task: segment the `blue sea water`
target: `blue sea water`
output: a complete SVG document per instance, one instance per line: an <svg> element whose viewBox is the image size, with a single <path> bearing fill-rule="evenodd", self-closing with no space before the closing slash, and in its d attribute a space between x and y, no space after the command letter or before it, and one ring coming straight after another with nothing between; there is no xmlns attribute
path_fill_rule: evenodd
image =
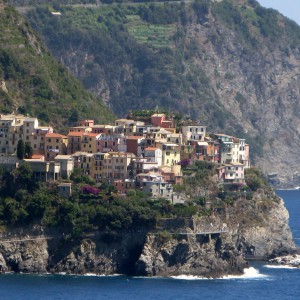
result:
<svg viewBox="0 0 300 300"><path fill-rule="evenodd" d="M300 299L300 269L272 267L265 262L261 263L253 262L250 269L242 277L231 277L220 279L202 279L184 276L173 278L144 278L120 276L103 277L99 276L76 276L54 275L21 275L9 274L0 276L0 299L20 299L24 300L57 299L81 299L85 300L94 299L162 299L166 300L193 299L250 299L283 299ZM290 213L290 224L296 241L300 246L300 190L295 191L278 191L279 195L283 198Z"/></svg>

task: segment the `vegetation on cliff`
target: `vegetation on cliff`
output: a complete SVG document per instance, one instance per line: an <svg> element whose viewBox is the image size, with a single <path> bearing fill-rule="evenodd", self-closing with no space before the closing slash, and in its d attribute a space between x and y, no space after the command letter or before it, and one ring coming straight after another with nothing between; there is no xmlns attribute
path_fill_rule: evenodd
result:
<svg viewBox="0 0 300 300"><path fill-rule="evenodd" d="M117 194L114 187L103 183L99 188L93 187L93 181L87 177L73 174L73 192L71 197L67 198L58 195L57 184L53 183L39 184L33 180L33 174L29 165L24 163L17 169L10 172L2 170L1 175L0 204L0 221L2 225L15 226L22 226L32 224L41 224L48 228L56 228L65 233L70 234L74 237L82 237L86 232L105 231L110 232L142 228L155 229L157 219L168 217L174 218L205 217L215 213L224 213L225 209L234 206L236 202L242 200L254 204L253 193L259 189L263 189L266 193L271 190L266 181L257 169L249 169L246 174L247 186L233 185L218 185L214 178L216 165L205 162L199 162L194 166L185 166L185 184L174 188L188 196L185 204L172 204L164 199L152 199L150 195L138 190L129 190L126 196ZM264 203L266 213L272 204L269 196ZM256 214L255 204L251 209Z"/></svg>
<svg viewBox="0 0 300 300"><path fill-rule="evenodd" d="M0 112L5 113L19 112L19 113L35 115L46 124L55 124L55 128L62 128L68 124L71 124L79 118L89 117L94 118L98 121L107 122L111 121L113 115L100 99L85 90L79 81L69 74L66 68L55 60L43 46L39 39L35 35L26 21L16 12L14 8L8 6L1 0L0 3L0 37L1 41L0 48Z"/></svg>

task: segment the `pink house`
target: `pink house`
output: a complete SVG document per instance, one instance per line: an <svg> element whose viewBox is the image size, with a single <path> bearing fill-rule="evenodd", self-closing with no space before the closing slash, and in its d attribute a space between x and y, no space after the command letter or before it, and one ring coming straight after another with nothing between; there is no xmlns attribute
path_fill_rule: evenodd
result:
<svg viewBox="0 0 300 300"><path fill-rule="evenodd" d="M120 194L124 194L130 189L134 189L135 187L135 180L127 179L121 179L117 180L114 180L114 185Z"/></svg>
<svg viewBox="0 0 300 300"><path fill-rule="evenodd" d="M153 114L151 117L151 122L154 126L158 126L161 127L162 122L165 121L165 114Z"/></svg>
<svg viewBox="0 0 300 300"><path fill-rule="evenodd" d="M217 171L218 175L218 179L222 182L227 183L245 183L244 174L244 168L245 166L243 164L235 162L236 163L225 164L218 168Z"/></svg>
<svg viewBox="0 0 300 300"><path fill-rule="evenodd" d="M100 153L107 152L118 152L118 139L116 136L110 135L109 136L101 134L102 135L97 138L96 146L97 152L102 152Z"/></svg>
<svg viewBox="0 0 300 300"><path fill-rule="evenodd" d="M164 128L172 128L174 127L174 123L173 120L166 120L166 118L165 114L160 114L156 113L158 114L153 114L151 117L151 124L155 125L153 126L158 126Z"/></svg>

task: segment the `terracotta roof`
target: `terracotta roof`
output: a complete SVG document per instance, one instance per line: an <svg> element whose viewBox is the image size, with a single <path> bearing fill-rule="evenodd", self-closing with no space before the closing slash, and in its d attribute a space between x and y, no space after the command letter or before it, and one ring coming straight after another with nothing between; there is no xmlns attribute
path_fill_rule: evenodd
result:
<svg viewBox="0 0 300 300"><path fill-rule="evenodd" d="M80 137L78 136L83 136L84 134L84 132L70 132L69 131L68 136L72 137L73 136Z"/></svg>
<svg viewBox="0 0 300 300"><path fill-rule="evenodd" d="M48 133L44 136L47 138L67 138L67 136L55 133Z"/></svg>
<svg viewBox="0 0 300 300"><path fill-rule="evenodd" d="M44 159L44 155L38 154L33 154L31 158L32 159Z"/></svg>
<svg viewBox="0 0 300 300"><path fill-rule="evenodd" d="M148 147L144 149L147 151L154 151L158 149L159 148L153 147Z"/></svg>
<svg viewBox="0 0 300 300"><path fill-rule="evenodd" d="M85 136L96 137L100 135L99 133L88 133L90 132L84 134Z"/></svg>

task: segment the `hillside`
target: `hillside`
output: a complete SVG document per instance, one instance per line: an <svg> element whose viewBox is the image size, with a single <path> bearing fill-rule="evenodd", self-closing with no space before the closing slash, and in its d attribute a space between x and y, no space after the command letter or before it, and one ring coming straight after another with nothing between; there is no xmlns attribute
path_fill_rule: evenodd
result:
<svg viewBox="0 0 300 300"><path fill-rule="evenodd" d="M65 67L56 61L35 35L30 27L14 8L8 6L1 0L0 5L0 78L1 83L0 88L0 112L5 113L17 112L36 116L46 124L51 124L57 129L62 129L65 125L70 124L79 118L87 117L94 118L98 121L109 122L112 117L112 113L109 110L98 97L86 91L80 82L71 75L69 73Z"/></svg>
<svg viewBox="0 0 300 300"><path fill-rule="evenodd" d="M119 116L125 116L130 109L162 107L166 109L188 115L207 124L209 131L223 131L246 137L250 144L255 163L268 173L277 172L285 181L290 181L293 175L297 173L300 160L297 149L300 142L298 131L300 124L300 116L298 111L300 96L299 86L300 62L300 30L296 23L287 19L274 10L262 8L255 0L239 0L207 1L199 0L195 2L139 3L85 6L60 6L56 4L54 10L61 11L61 17L50 14L51 8L43 6L27 10L27 17L34 29L40 32L51 52L93 93L102 97Z"/></svg>

